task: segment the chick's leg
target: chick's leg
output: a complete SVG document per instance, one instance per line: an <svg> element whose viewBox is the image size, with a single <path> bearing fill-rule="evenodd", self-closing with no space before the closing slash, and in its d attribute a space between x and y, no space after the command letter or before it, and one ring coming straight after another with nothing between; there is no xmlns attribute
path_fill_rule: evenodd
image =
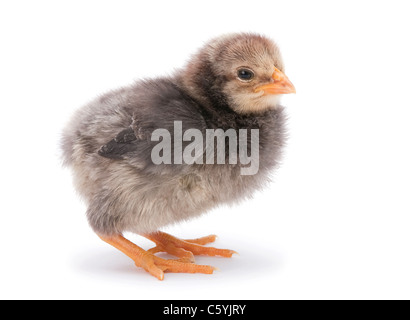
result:
<svg viewBox="0 0 410 320"><path fill-rule="evenodd" d="M156 247L155 247L147 251L152 253L161 252L166 252L170 254L180 258L179 262L180 261L187 261L194 262L194 255L202 255L215 256L230 257L236 252L232 250L224 249L219 249L212 247L205 247L204 245L211 242L215 242L216 236L212 235L196 239L186 240L179 239L173 236L163 232L157 230L157 232L145 235L144 236L149 239L156 243Z"/></svg>
<svg viewBox="0 0 410 320"><path fill-rule="evenodd" d="M212 274L215 268L205 265L198 265L190 263L185 263L180 261L163 259L156 256L151 252L147 252L119 234L112 236L105 236L99 235L101 239L121 251L129 257L135 262L136 266L144 268L148 272L160 280L163 280L164 276L164 271L188 273L199 273Z"/></svg>

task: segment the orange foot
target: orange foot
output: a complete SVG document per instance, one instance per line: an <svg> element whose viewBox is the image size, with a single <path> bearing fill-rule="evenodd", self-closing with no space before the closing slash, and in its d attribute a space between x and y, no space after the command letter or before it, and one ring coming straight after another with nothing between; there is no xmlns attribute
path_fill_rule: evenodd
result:
<svg viewBox="0 0 410 320"><path fill-rule="evenodd" d="M195 262L194 255L203 255L214 256L231 257L236 251L224 249L219 249L212 247L205 247L204 245L215 241L217 235L211 235L204 237L195 239L185 240L180 239L166 233L160 231L144 236L156 243L156 246L147 251L153 253L162 252L166 252L179 258L178 261L187 262Z"/></svg>
<svg viewBox="0 0 410 320"><path fill-rule="evenodd" d="M212 274L215 268L211 266L194 264L194 255L204 255L230 257L237 252L230 250L222 249L218 249L211 247L205 247L202 245L215 241L216 237L215 235L189 240L182 240L162 232L156 232L144 236L156 243L156 247L146 251L136 245L123 237L122 235L106 236L99 235L101 239L118 249L134 260L136 266L144 268L148 272L160 280L163 280L165 271L171 272L196 273ZM178 260L171 260L163 259L154 255L156 252L166 252L179 258Z"/></svg>

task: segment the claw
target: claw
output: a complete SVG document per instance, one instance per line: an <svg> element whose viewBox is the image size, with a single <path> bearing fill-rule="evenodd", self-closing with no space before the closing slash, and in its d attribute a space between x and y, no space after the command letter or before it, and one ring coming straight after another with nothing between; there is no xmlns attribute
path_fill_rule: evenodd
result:
<svg viewBox="0 0 410 320"><path fill-rule="evenodd" d="M202 245L215 241L216 237L215 235L189 240L182 240L162 232L158 232L151 234L145 236L155 242L156 246L146 251L126 239L122 235L106 236L100 235L100 238L118 249L134 260L136 266L141 267L159 280L164 280L164 272L201 273L208 274L212 274L217 268L207 265L199 265L194 263L194 254L200 254L204 255L230 257L236 252L232 250L223 249L219 249L211 247L206 247ZM159 252L166 252L177 257L179 259L165 259L155 256Z"/></svg>
<svg viewBox="0 0 410 320"><path fill-rule="evenodd" d="M156 247L160 247L162 252L166 252L181 258L185 256L180 254L177 249L183 249L185 253L187 251L194 255L202 255L215 256L230 257L237 252L232 250L224 249L220 249L212 247L206 247L203 245L215 241L217 235L212 235L196 239L186 240L179 239L163 232L158 231L158 232L146 235L144 236L156 243Z"/></svg>

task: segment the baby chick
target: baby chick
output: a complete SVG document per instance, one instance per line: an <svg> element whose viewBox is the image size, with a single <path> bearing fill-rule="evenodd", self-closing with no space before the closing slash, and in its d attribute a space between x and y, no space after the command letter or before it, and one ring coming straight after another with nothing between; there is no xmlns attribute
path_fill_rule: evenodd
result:
<svg viewBox="0 0 410 320"><path fill-rule="evenodd" d="M285 115L279 101L281 94L295 93L295 88L283 72L283 62L277 45L266 37L255 34L240 33L225 35L210 41L194 55L183 69L176 72L171 76L140 81L101 96L77 111L63 132L62 145L64 164L72 168L74 185L87 204L87 217L90 225L100 238L129 256L135 263L159 279L163 280L164 272L213 273L214 267L194 264L194 255L203 255L231 257L234 251L203 246L215 240L213 235L196 239L182 240L160 231L164 226L196 217L221 204L232 204L250 197L254 191L261 189L269 180L269 174L278 163L285 136ZM256 148L246 145L245 157L255 149L257 156L257 170L247 175L242 171L249 163L238 161L238 144L233 140L223 138L225 148L208 156L207 151L220 145L197 140L191 151L196 151L194 161L183 161L181 155L187 155L184 150L192 139L186 139L186 131L201 133L205 137L211 129L229 132L251 144L257 142ZM156 243L156 247L146 251L122 236L125 231L140 234ZM168 260L155 256L156 252L166 252L180 259ZM154 152L161 142L164 147L158 154L160 160L171 159L171 163L153 159ZM252 130L257 130L257 140L249 137ZM184 131L184 138L176 137L180 129ZM171 140L167 139L165 132L170 132ZM163 134L158 136L159 128Z"/></svg>

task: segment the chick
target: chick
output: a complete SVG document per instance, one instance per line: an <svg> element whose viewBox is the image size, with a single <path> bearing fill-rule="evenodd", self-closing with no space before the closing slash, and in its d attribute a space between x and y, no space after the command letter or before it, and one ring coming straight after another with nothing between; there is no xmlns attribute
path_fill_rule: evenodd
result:
<svg viewBox="0 0 410 320"><path fill-rule="evenodd" d="M136 266L141 267L160 280L164 279L164 272L213 273L213 266L194 264L194 255L231 257L235 251L203 246L215 240L215 235L189 240L182 240L160 231L162 227L198 216L220 204L232 204L251 197L253 192L262 188L269 180L269 174L278 163L285 138L285 115L279 101L281 94L295 93L295 88L283 72L283 62L277 45L269 39L257 34L240 33L226 35L209 41L191 58L183 69L177 71L171 76L139 81L129 86L104 94L77 111L63 132L62 140L63 162L72 169L74 185L86 202L88 223L100 238L121 251L134 260ZM238 160L238 147L234 140L223 138L225 145L221 161L212 161L222 153L218 150L208 157L204 157L209 148L216 148L219 144L195 143L195 161L187 162L181 160L181 154L191 140L176 138L177 129L194 130L206 136L210 129L222 129L223 133L229 132L251 144L257 140L256 152L258 163L257 170L251 174L245 174L240 170L249 165ZM155 242L156 246L146 251L122 236L123 232L134 232ZM163 148L161 157L173 160L172 163L154 161L153 154L159 143L171 142L169 149ZM175 139L153 138L158 129L165 130ZM179 258L173 261L155 256L156 252L166 252ZM250 131L257 129L258 139L250 139ZM252 151L247 144L245 153ZM240 130L247 132L246 136L241 135Z"/></svg>

